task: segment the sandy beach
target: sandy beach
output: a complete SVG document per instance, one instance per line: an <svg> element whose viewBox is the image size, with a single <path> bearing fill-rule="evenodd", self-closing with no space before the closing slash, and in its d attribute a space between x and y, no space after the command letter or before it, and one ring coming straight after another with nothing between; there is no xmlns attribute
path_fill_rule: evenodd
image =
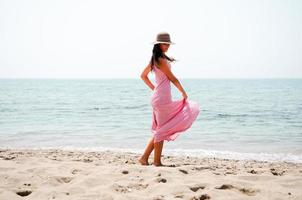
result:
<svg viewBox="0 0 302 200"><path fill-rule="evenodd" d="M200 199L225 199L232 200L253 199L282 200L289 199L302 200L302 164L282 162L271 162L250 160L246 161L211 158L200 158L163 155L162 160L166 167L156 167L152 165L152 158L149 166L142 166L138 162L139 155L134 153L113 152L109 151L100 152L86 151L73 151L49 149L45 150L24 150L2 149L0 153L0 200L27 199L108 199Z"/></svg>

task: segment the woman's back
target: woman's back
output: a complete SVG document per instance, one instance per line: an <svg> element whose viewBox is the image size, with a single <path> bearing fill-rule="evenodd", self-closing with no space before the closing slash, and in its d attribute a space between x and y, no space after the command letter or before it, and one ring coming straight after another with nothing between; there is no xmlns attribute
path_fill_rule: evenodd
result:
<svg viewBox="0 0 302 200"><path fill-rule="evenodd" d="M165 83L166 84L170 85L170 81L166 75L160 70L156 64L153 65L153 66L155 77L156 85L155 89L160 86L160 85ZM171 69L171 65L169 61L167 62L170 69Z"/></svg>
<svg viewBox="0 0 302 200"><path fill-rule="evenodd" d="M153 65L155 77L155 83L156 81L155 87L153 91L152 100L152 105L159 104L166 104L171 102L172 101L171 90L171 86L170 81L166 75L155 65ZM171 67L170 62L168 65L170 69Z"/></svg>

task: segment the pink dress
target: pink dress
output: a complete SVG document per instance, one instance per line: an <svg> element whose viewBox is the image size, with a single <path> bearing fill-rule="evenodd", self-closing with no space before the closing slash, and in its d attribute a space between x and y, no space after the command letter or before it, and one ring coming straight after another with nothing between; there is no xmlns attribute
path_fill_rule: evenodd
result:
<svg viewBox="0 0 302 200"><path fill-rule="evenodd" d="M165 140L169 141L174 140L182 133L189 129L193 123L196 119L200 111L198 102L188 100L183 98L180 100L173 101L171 93L171 86L170 81L166 75L158 68L154 65L153 67L155 75L155 79L156 83L151 99L151 103L153 110L151 131L153 134L155 142L159 142ZM168 60L168 64L171 70L171 65Z"/></svg>

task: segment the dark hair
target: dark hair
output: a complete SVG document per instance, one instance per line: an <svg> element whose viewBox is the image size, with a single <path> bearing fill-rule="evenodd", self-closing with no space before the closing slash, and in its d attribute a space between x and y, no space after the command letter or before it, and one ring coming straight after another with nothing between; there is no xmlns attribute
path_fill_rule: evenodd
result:
<svg viewBox="0 0 302 200"><path fill-rule="evenodd" d="M151 71L153 71L153 65L156 63L154 62L159 63L159 59L160 57L168 59L168 60L173 62L174 61L176 60L173 58L168 57L168 56L163 53L160 47L160 43L156 43L158 44L154 44L152 52L151 61L150 59L151 67Z"/></svg>

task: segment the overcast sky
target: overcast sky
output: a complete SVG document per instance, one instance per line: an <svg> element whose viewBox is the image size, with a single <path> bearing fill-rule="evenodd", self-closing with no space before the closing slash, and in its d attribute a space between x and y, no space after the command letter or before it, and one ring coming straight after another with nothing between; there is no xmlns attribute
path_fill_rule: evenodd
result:
<svg viewBox="0 0 302 200"><path fill-rule="evenodd" d="M228 0L222 1L212 0L180 1L174 0L154 0L150 1L136 0L119 1L115 0L102 1L81 0L35 0L18 1L12 0L0 0L0 78L138 78L144 68L148 64L152 50L152 44L158 32L165 31L170 32L171 40L177 44L171 46L167 54L180 60L172 65L172 71L179 78L302 78L302 0Z"/></svg>

